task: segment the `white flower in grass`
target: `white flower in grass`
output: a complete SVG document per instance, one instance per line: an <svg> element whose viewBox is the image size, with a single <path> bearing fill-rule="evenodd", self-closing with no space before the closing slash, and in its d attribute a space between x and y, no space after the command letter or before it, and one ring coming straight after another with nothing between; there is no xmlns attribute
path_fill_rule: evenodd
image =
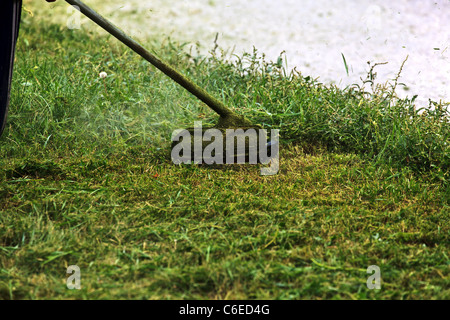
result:
<svg viewBox="0 0 450 320"><path fill-rule="evenodd" d="M107 73L105 72L100 72L99 77L103 79L107 77Z"/></svg>

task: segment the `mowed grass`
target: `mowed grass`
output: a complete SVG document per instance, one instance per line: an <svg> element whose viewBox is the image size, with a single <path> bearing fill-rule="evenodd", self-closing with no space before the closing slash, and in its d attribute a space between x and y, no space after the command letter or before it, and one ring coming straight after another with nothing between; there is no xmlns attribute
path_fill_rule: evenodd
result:
<svg viewBox="0 0 450 320"><path fill-rule="evenodd" d="M192 126L195 120L213 124L216 119L213 113L148 64L112 39L52 25L45 25L25 16L19 41L9 121L0 143L0 299L446 299L450 298L449 263L449 175L448 130L445 106L441 105L429 115L416 115L411 100L396 101L386 90L372 96L363 90L329 88L299 74L284 74L281 63L266 63L255 55L246 56L247 63L229 63L217 54L210 59L182 52L180 45L145 43L233 108L266 128L282 129L280 174L270 177L260 176L260 166L243 165L215 167L187 165L175 167L169 158L171 130ZM81 290L67 290L66 271L71 264L81 268ZM367 289L367 267L377 265L381 268L382 290ZM105 80L97 76L102 70L109 74Z"/></svg>

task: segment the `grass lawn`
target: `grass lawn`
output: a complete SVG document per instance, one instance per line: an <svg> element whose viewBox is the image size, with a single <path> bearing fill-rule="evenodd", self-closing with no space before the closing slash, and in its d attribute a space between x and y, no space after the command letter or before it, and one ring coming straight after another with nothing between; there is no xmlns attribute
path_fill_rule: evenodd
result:
<svg viewBox="0 0 450 320"><path fill-rule="evenodd" d="M9 120L0 143L0 299L450 299L449 259L450 203L450 132L447 105L434 103L434 111L420 112L414 108L414 99L400 100L395 97L396 82L382 87L373 86L373 94L358 86L342 90L326 86L298 73L285 74L281 61L268 63L256 53L246 55L238 62L228 62L218 51L211 57L202 57L179 44L148 42L144 43L239 113L268 129L281 129L280 172L275 176L259 176L259 166L243 165L214 167L189 165L175 166L170 160L170 139L173 129L192 127L194 122L215 123L216 115L154 68L113 39L88 32L34 22L29 16L24 16L18 47ZM66 271L69 265L79 265L81 272L81 290L67 290ZM366 285L370 265L380 266L382 290L369 290ZM371 71L365 85L369 87L376 75ZM98 77L101 71L109 73L105 79Z"/></svg>

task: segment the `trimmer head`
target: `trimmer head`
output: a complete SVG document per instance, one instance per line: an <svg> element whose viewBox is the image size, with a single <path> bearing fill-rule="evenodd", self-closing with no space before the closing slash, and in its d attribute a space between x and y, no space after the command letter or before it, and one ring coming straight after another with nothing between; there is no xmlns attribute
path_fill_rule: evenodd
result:
<svg viewBox="0 0 450 320"><path fill-rule="evenodd" d="M279 146L278 137L269 137L266 131L257 126L249 126L236 128L204 127L197 127L176 131L172 137L171 155L174 163L194 164L242 164L246 163L253 164L266 164L272 159L278 155Z"/></svg>

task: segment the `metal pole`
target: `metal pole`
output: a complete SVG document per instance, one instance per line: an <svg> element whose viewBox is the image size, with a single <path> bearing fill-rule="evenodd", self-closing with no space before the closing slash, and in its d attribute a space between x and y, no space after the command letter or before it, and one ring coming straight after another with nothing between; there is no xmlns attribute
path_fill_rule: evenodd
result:
<svg viewBox="0 0 450 320"><path fill-rule="evenodd" d="M137 42L92 9L79 0L65 0L71 5L79 7L81 12L93 21L141 56L188 91L206 104L223 118L231 116L235 116L235 113L229 109L221 102L213 97L204 90L198 86L192 81L180 73L172 67L149 52Z"/></svg>

